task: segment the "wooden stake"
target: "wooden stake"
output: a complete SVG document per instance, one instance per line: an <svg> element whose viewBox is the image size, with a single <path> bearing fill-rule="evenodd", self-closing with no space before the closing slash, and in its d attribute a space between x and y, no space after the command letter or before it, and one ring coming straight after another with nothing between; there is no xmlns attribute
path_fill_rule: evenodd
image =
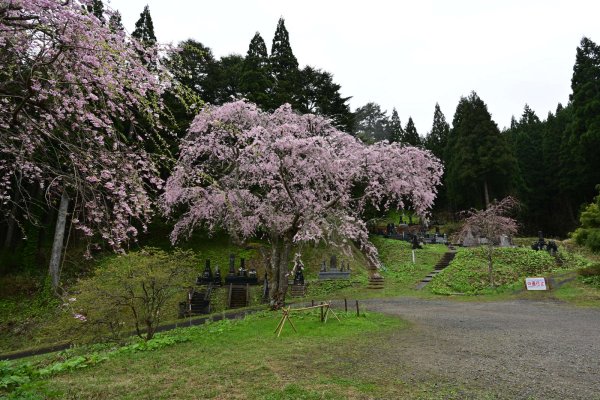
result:
<svg viewBox="0 0 600 400"><path fill-rule="evenodd" d="M347 300L345 297L344 300L345 312L349 311L348 310L347 305Z"/></svg>
<svg viewBox="0 0 600 400"><path fill-rule="evenodd" d="M359 315L359 303L357 299L356 301L356 308L357 318Z"/></svg>
<svg viewBox="0 0 600 400"><path fill-rule="evenodd" d="M323 302L321 302L320 315L320 321L323 322L324 320L323 306Z"/></svg>

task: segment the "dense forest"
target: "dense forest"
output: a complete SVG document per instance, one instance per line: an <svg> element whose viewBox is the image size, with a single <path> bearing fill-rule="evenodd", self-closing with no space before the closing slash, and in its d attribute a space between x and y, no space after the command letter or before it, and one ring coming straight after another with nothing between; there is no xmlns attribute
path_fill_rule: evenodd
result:
<svg viewBox="0 0 600 400"><path fill-rule="evenodd" d="M136 149L134 161L126 159L134 152L109 155L88 144L78 156L80 160L104 160L108 164L121 166L121 174L131 175L132 164L147 166L141 180L151 184L168 176L179 154L178 139L184 136L198 111L206 104L221 105L243 97L267 112L287 103L298 113L313 113L330 119L335 127L369 144L383 141L410 145L431 151L444 164L444 173L433 210L433 220L453 221L461 210L484 207L493 200L512 195L521 201L520 215L521 233L530 234L542 230L549 235L564 237L577 228L582 209L593 200L600 177L600 158L596 155L600 144L600 47L587 37L581 40L574 63L569 103L541 118L525 104L523 111L517 110L509 128L501 130L493 119L484 101L473 91L460 98L450 123L438 105L434 109L431 131L419 134L411 117L403 124L395 107L390 115L373 101L351 111L348 97L344 97L332 73L315 66L302 66L294 54L283 17L278 21L270 50L259 32L250 39L247 53L216 58L211 48L196 39L188 39L169 49L159 49L149 8L143 10L131 36L137 40L131 44L120 37L126 37L119 13L105 8L101 0L94 0L84 13L95 16L112 36L110 40L135 56L147 74L165 77L171 83L158 97L153 94L150 75L140 87L125 88L120 95L130 108L122 109L108 100L99 99L98 108L108 107L113 113L102 114L90 123L96 127L111 123L126 145ZM158 225L164 224L157 215L150 219L149 203L156 194L143 195L134 184L123 184L123 195L101 196L83 184L92 182L85 165L49 154L42 160L25 158L10 137L2 151L0 162L3 219L0 223L0 242L4 251L2 270L7 271L21 265L48 265L56 224L73 225L80 230L67 231L73 244L89 236L82 218L96 222L99 244L87 250L123 249L128 239L145 229L147 223ZM11 82L13 70L4 69L0 73L0 99L28 92L31 82ZM25 102L1 122L0 133L8 139L18 111L30 105ZM39 142L71 148L72 135L46 141L46 136ZM6 49L0 50L0 62L17 65L21 62L9 59L12 53ZM133 105L127 91L143 93L145 100ZM65 111L61 109L47 116L50 125ZM61 182L80 191L70 193L60 188ZM118 207L122 210L136 210L124 221ZM27 167L22 171L10 167L20 162ZM32 174L36 179L23 180L23 172ZM116 222L104 223L104 215L112 216ZM30 112L39 112L37 104L32 103ZM97 81L97 89L101 91L105 82ZM98 176L108 167L99 165ZM98 91L85 96L99 97ZM160 193L160 184L156 184L156 193ZM76 98L70 108L79 104Z"/></svg>

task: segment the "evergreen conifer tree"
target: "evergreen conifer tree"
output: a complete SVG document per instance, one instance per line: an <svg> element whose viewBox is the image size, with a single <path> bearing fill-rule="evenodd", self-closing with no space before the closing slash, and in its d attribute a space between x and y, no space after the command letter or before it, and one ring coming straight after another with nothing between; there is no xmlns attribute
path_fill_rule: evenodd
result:
<svg viewBox="0 0 600 400"><path fill-rule="evenodd" d="M307 65L300 73L300 86L298 101L300 105L299 111L303 113L312 113L326 116L330 118L336 127L343 131L350 132L352 128L352 114L347 103L350 97L342 97L339 92L341 86L333 82L333 74Z"/></svg>
<svg viewBox="0 0 600 400"><path fill-rule="evenodd" d="M121 15L119 11L116 11L110 16L109 21L109 27L113 33L120 32L124 32L124 27L122 23L122 19Z"/></svg>
<svg viewBox="0 0 600 400"><path fill-rule="evenodd" d="M103 23L105 22L104 13L104 6L102 0L93 0L87 7L88 12L92 13L97 18Z"/></svg>
<svg viewBox="0 0 600 400"><path fill-rule="evenodd" d="M576 60L573 70L573 75L571 85L573 92L571 96L573 119L569 131L569 140L566 144L570 149L572 160L572 167L574 171L572 185L573 192L580 194L578 203L589 202L595 194L595 187L600 181L600 158L597 151L600 147L600 46L584 36L577 50Z"/></svg>
<svg viewBox="0 0 600 400"><path fill-rule="evenodd" d="M214 57L211 49L196 40L189 39L178 44L181 50L173 54L170 59L166 61L166 66L173 75L176 80L192 90L204 101L213 104L217 103L218 97L218 70L219 66L217 61Z"/></svg>
<svg viewBox="0 0 600 400"><path fill-rule="evenodd" d="M247 99L256 104L262 109L267 110L271 107L271 96L273 81L269 71L270 67L266 44L260 34L256 32L250 43L246 56L243 63L242 73L240 81L240 86L242 93Z"/></svg>
<svg viewBox="0 0 600 400"><path fill-rule="evenodd" d="M155 35L154 30L153 24L148 5L146 5L138 20L135 24L135 29L131 36L135 38L146 48L150 47L156 44L157 40Z"/></svg>
<svg viewBox="0 0 600 400"><path fill-rule="evenodd" d="M414 146L421 146L421 140L418 134L417 130L411 117L410 117L404 130L404 134L401 141L406 144Z"/></svg>
<svg viewBox="0 0 600 400"><path fill-rule="evenodd" d="M366 143L371 143L384 140L388 138L388 126L389 122L385 111L382 111L380 105L373 102L369 102L364 106L357 108L354 114L354 125L353 134Z"/></svg>
<svg viewBox="0 0 600 400"><path fill-rule="evenodd" d="M436 103L434 113L432 129L426 137L424 143L425 148L431 151L438 158L445 161L446 157L444 150L447 146L450 128L443 113L442 112L438 103Z"/></svg>
<svg viewBox="0 0 600 400"><path fill-rule="evenodd" d="M284 19L280 17L275 33L272 44L270 59L270 67L272 76L274 83L271 108L276 108L285 103L289 103L295 108L299 107L298 95L299 89L299 76L298 61L293 53L289 39L289 34L285 26Z"/></svg>
<svg viewBox="0 0 600 400"><path fill-rule="evenodd" d="M519 121L513 121L510 128L506 133L513 146L513 150L519 169L519 178L515 181L519 199L522 203L520 219L533 234L543 227L546 212L545 205L549 202L546 195L548 186L546 170L544 163L543 145L544 126L533 110L526 104L522 115Z"/></svg>
<svg viewBox="0 0 600 400"><path fill-rule="evenodd" d="M475 207L479 208L488 204L494 198L503 198L514 186L513 182L518 173L517 164L508 142L500 132L496 124L492 119L485 103L478 96L474 91L466 98L461 98L457 107L453 120L453 127L450 134L447 150L448 158L446 179L449 199L455 211Z"/></svg>
<svg viewBox="0 0 600 400"><path fill-rule="evenodd" d="M400 119L396 108L393 109L388 128L388 134L389 132L388 141L391 143L397 142L401 142L404 135L404 131L402 127Z"/></svg>

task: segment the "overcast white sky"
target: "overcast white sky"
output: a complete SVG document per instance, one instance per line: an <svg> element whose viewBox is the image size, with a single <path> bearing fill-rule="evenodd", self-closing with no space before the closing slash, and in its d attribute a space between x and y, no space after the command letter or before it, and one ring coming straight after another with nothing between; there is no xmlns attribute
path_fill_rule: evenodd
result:
<svg viewBox="0 0 600 400"><path fill-rule="evenodd" d="M525 102L542 118L560 102L567 104L576 49L582 37L587 36L596 43L600 42L600 0L547 0L543 1L511 0L486 1L450 0L402 1L308 0L296 1L274 0L111 0L108 5L121 12L126 29L131 32L144 6L149 4L158 40L165 43L193 38L210 47L217 57L235 53L245 55L250 41L256 30L262 34L269 50L279 16L284 17L293 50L301 66L312 65L333 73L335 82L341 85L343 96L353 96L350 102L352 110L370 101L378 102L390 115L393 107L397 108L403 125L411 115L420 134L424 136L431 128L435 102L439 103L450 124L459 99L474 90L487 104L493 118L501 128L508 126L512 115L520 116Z"/></svg>

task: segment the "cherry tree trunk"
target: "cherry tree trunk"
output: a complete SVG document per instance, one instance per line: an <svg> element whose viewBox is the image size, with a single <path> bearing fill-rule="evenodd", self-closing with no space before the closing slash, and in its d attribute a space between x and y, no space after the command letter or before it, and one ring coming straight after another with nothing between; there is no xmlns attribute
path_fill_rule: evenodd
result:
<svg viewBox="0 0 600 400"><path fill-rule="evenodd" d="M289 258L292 247L292 242L289 238L283 237L272 237L272 246L270 262L270 272L268 275L270 288L270 305L272 309L279 309L284 305L285 297L288 286L288 270Z"/></svg>
<svg viewBox="0 0 600 400"><path fill-rule="evenodd" d="M52 282L52 287L55 291L59 285L60 277L60 267L64 241L65 230L69 201L70 201L66 191L63 191L61 197L55 230L53 243L49 268L49 272Z"/></svg>
<svg viewBox="0 0 600 400"><path fill-rule="evenodd" d="M488 271L489 277L490 287L495 287L494 277L493 270L493 254L494 248L493 250L493 245L488 245L487 249L488 267Z"/></svg>
<svg viewBox="0 0 600 400"><path fill-rule="evenodd" d="M16 201L13 205L9 216L7 229L3 247L6 249L10 249L12 246L16 222L17 204Z"/></svg>

